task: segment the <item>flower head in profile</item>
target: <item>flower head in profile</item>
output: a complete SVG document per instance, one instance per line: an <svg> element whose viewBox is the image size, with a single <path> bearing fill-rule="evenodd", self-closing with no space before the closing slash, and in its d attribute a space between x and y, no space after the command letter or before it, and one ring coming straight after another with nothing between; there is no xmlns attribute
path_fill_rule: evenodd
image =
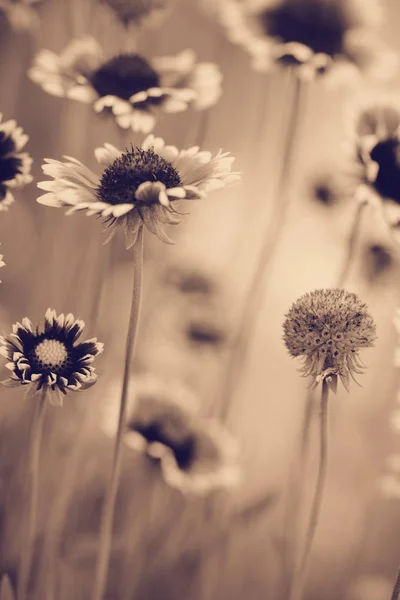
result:
<svg viewBox="0 0 400 600"><path fill-rule="evenodd" d="M118 227L124 227L127 239L127 249L135 244L140 228L144 225L163 242L173 243L162 229L162 225L179 223L176 201L180 199L202 199L209 191L217 189L238 180L239 175L231 172L233 157L220 151L213 157L210 152L202 151L197 147L179 151L175 146L167 146L161 138L155 138L151 133L145 140L141 148L133 147L123 153L109 143L95 150L95 156L104 169L98 176L74 158L66 157L66 162L47 159L42 168L45 174L54 179L38 183L38 187L48 192L37 199L39 203L55 207L68 207L67 215L79 211L84 211L89 215L96 215L102 218L106 225L112 228L111 237Z"/></svg>
<svg viewBox="0 0 400 600"><path fill-rule="evenodd" d="M32 177L30 174L32 160L28 153L20 151L25 145L29 138L24 132L22 128L18 126L15 120L11 120L2 122L2 114L0 114L0 211L6 211L10 205L14 201L13 190L24 186L32 181Z"/></svg>
<svg viewBox="0 0 400 600"><path fill-rule="evenodd" d="M168 11L174 0L102 0L102 2L110 7L117 18L123 25L127 27L131 25L144 26L155 25L159 23Z"/></svg>
<svg viewBox="0 0 400 600"><path fill-rule="evenodd" d="M100 45L91 36L73 41L59 54L44 49L38 53L29 72L31 78L50 94L61 97L66 97L92 104L97 112L107 111L112 112L118 125L123 128L148 133L154 128L157 112L176 113L186 110L189 106L201 110L213 105L220 98L222 75L216 64L206 62L196 63L196 56L192 50L186 50L175 56L161 57L149 60L138 54L122 54L108 58L104 56Z"/></svg>
<svg viewBox="0 0 400 600"><path fill-rule="evenodd" d="M41 0L0 0L0 13L3 12L6 16L13 29L22 31L26 30L30 30L38 26L39 22L38 15L32 6Z"/></svg>
<svg viewBox="0 0 400 600"><path fill-rule="evenodd" d="M381 208L384 217L390 227L398 225L400 221L400 96L383 96L366 101L357 111L355 131L355 151L356 161L353 175L359 196L364 197L374 204Z"/></svg>
<svg viewBox="0 0 400 600"><path fill-rule="evenodd" d="M159 461L164 478L169 485L188 493L203 494L218 488L228 487L238 482L237 452L236 444L228 433L215 422L204 421L198 418L198 403L190 390L175 381L170 382L162 381L150 376L142 376L135 381L135 393L131 398L128 410L127 429L124 439L126 444L135 450L146 454L154 460ZM117 415L112 416L112 411L108 409L104 429L109 433L115 433L115 426L117 422Z"/></svg>
<svg viewBox="0 0 400 600"><path fill-rule="evenodd" d="M368 313L366 304L362 303L357 296L342 289L322 289L308 293L298 299L293 305L287 314L283 327L284 333L283 339L291 357L299 357L303 359L302 375L311 377L315 386L325 378L332 391L336 392L338 376L347 391L349 389L350 377L355 380L354 373L362 373L364 366L357 355L360 349L373 346L376 338L376 329L372 318Z"/></svg>
<svg viewBox="0 0 400 600"><path fill-rule="evenodd" d="M43 332L38 327L34 330L31 322L27 317L13 325L12 333L0 338L0 354L10 361L5 365L11 372L11 377L1 383L9 387L16 387L22 385L30 385L34 391L45 387L49 393L50 401L56 405L62 405L63 396L69 391L80 391L89 388L96 382L97 376L92 365L96 356L103 351L103 344L98 342L96 338L77 343L84 327L84 321L75 319L71 314L57 316L54 310L48 309L45 315Z"/></svg>
<svg viewBox="0 0 400 600"><path fill-rule="evenodd" d="M5 266L5 262L3 260L3 256L4 255L0 254L0 268ZM1 284L1 280L0 282Z"/></svg>
<svg viewBox="0 0 400 600"><path fill-rule="evenodd" d="M254 68L265 72L275 63L296 67L300 76L308 78L322 74L339 65L353 71L367 69L383 76L384 67L389 73L393 67L393 55L383 50L382 44L378 41L375 31L379 15L378 7L373 1L355 0L221 0L217 5L217 13L231 40L245 48L252 57Z"/></svg>

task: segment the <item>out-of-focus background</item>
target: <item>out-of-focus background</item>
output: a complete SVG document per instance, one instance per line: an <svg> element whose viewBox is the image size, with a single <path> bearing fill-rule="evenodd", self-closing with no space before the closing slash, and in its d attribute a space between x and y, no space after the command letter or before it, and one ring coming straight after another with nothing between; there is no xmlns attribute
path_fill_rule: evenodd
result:
<svg viewBox="0 0 400 600"><path fill-rule="evenodd" d="M314 182L326 174L337 178L347 168L345 155L351 102L372 90L365 84L331 90L318 81L310 89L291 189L289 214L265 284L263 304L228 414L224 416L226 427L240 442L243 477L239 487L203 498L188 497L164 483L156 466L127 448L116 516L116 533L110 577L110 599L178 599L203 600L284 598L285 580L283 561L288 484L296 458L307 390L281 340L283 317L294 300L307 291L334 285L343 260L354 204L340 199L329 206L314 197ZM160 117L154 132L179 148L199 143L212 153L221 148L235 155L235 168L243 173L242 183L189 204L190 215L169 233L176 243L170 248L148 234L145 243L145 295L135 370L184 381L198 395L204 416L220 417L220 390L231 342L276 196L273 168L287 124L284 78L279 70L268 76L252 71L248 56L226 39L222 30L194 0L180 0L162 26L138 36L138 50L149 58L193 48L201 60L218 62L223 74L223 94L217 105L203 113L193 111ZM105 351L98 361L99 382L88 392L67 398L62 409L48 411L41 467L40 508L41 533L67 479L73 490L59 552L57 600L89 598L96 550L99 511L111 461L112 442L100 428L104 405L118 401L115 381L121 378L132 277L131 255L119 234L106 246L100 222L80 214L71 217L36 203L37 191L34 182L16 194L16 202L0 216L0 241L6 264L2 272L0 319L4 332L25 315L39 323L49 305L58 312L72 312L86 321L86 335L106 342ZM320 523L310 563L307 600L381 600L388 598L400 556L400 500L384 498L379 485L387 456L400 449L400 438L390 430L389 417L395 406L399 376L392 362L397 339L392 318L400 298L398 255L383 227L367 213L347 286L366 302L377 324L378 343L363 356L368 368L359 387L353 385L350 394L341 389L330 401L330 447L329 470ZM27 150L32 154L35 181L43 179L40 167L45 157L60 159L65 153L96 169L93 149L107 141L119 147L141 143L143 135L119 130L112 119L96 115L90 106L50 96L28 79L27 71L38 48L61 51L72 37L92 33L111 52L121 51L119 27L99 15L89 24L70 18L72 0L44 0L36 5L41 26L34 36L14 31L0 14L0 110L6 119L15 118L30 136ZM19 390L0 389L0 533L0 570L15 574L18 549L25 532L20 528L30 411ZM398 34L400 4L395 0L382 0L385 10L384 38L400 53ZM180 278L194 273L205 277L213 291L199 299L179 289ZM312 492L316 472L317 424L310 440L310 460L302 482L307 500ZM40 578L44 534L38 536L35 598L42 598L46 582ZM217 331L216 339L196 334L196 328ZM394 91L400 80L372 85Z"/></svg>

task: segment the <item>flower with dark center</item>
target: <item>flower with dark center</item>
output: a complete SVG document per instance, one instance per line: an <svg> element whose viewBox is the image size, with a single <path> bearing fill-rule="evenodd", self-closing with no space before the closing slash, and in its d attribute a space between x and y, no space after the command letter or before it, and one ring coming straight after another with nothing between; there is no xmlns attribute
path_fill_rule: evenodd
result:
<svg viewBox="0 0 400 600"><path fill-rule="evenodd" d="M383 96L381 100L375 101L365 105L360 109L356 118L356 137L355 141L356 167L353 175L358 194L365 197L380 208L389 226L393 228L398 225L400 218L400 101L395 97Z"/></svg>
<svg viewBox="0 0 400 600"><path fill-rule="evenodd" d="M190 493L207 493L214 489L234 485L238 480L237 451L235 443L227 432L220 426L213 422L201 420L198 415L199 406L191 391L177 381L163 381L149 375L144 375L137 378L133 387L136 393L129 400L128 409L127 428L124 438L126 445L160 462L164 478L171 486ZM104 431L110 435L114 435L117 421L117 402L107 405L103 426ZM110 395L118 397L117 393Z"/></svg>
<svg viewBox="0 0 400 600"><path fill-rule="evenodd" d="M358 353L360 349L373 346L376 338L376 329L372 318L367 311L367 306L359 300L356 294L350 293L342 289L323 289L307 293L295 302L287 314L283 327L284 331L283 339L291 357L303 357L302 375L311 377L315 386L325 378L333 391L336 392L338 375L347 391L349 388L350 377L354 380L354 373L361 373L364 366L359 359Z"/></svg>
<svg viewBox="0 0 400 600"><path fill-rule="evenodd" d="M110 95L118 97L128 101L132 95L154 88L159 88L160 84L160 76L151 66L148 61L139 55L135 54L121 54L101 66L90 77L90 82L100 97Z"/></svg>
<svg viewBox="0 0 400 600"><path fill-rule="evenodd" d="M38 183L38 187L47 192L37 200L42 204L55 207L68 207L67 215L79 211L86 211L88 215L97 215L102 217L107 226L112 228L111 237L120 225L124 228L127 239L127 248L133 246L143 224L163 242L172 243L161 227L167 224L171 225L179 223L178 212L174 206L178 199L197 199L205 197L206 193L237 181L240 175L231 172L231 166L234 159L227 153L220 152L214 157L208 152L201 151L196 147L181 151L173 146L166 146L162 139L149 135L145 140L141 148L132 147L123 153L110 144L106 144L101 148L96 149L95 154L98 161L105 168L100 176L96 175L76 159L66 157L67 163L48 159L42 168L45 174L54 179Z"/></svg>
<svg viewBox="0 0 400 600"><path fill-rule="evenodd" d="M172 0L102 0L104 4L108 5L113 11L115 15L124 26L128 26L132 24L136 25L145 26L159 23L162 17L164 17L168 9L172 3Z"/></svg>
<svg viewBox="0 0 400 600"><path fill-rule="evenodd" d="M56 405L62 405L63 397L69 391L80 391L92 386L96 382L97 376L92 364L96 356L103 351L103 345L94 338L84 342L76 343L81 334L84 327L84 321L76 320L72 314L62 314L57 317L55 311L48 309L45 315L44 329L40 332L38 326L35 331L29 318L24 318L21 323L15 323L12 334L0 338L0 354L10 361L5 365L12 373L9 379L1 382L8 387L15 387L21 385L30 385L35 391L45 387L49 393L50 401Z"/></svg>
<svg viewBox="0 0 400 600"><path fill-rule="evenodd" d="M173 57L160 57L149 60L139 54L122 54L106 59L99 44L91 36L71 42L60 55L44 49L38 53L29 72L30 78L52 95L62 96L93 104L94 109L98 112L105 110L114 114L118 126L148 133L154 128L157 111L172 113L186 110L189 106L202 110L214 104L220 98L222 76L218 67L212 63L196 63L196 57L193 51L186 50Z"/></svg>
<svg viewBox="0 0 400 600"><path fill-rule="evenodd" d="M4 13L13 29L21 31L31 30L38 27L39 21L38 15L31 5L35 4L41 0L0 0L0 13Z"/></svg>
<svg viewBox="0 0 400 600"><path fill-rule="evenodd" d="M13 189L22 187L32 181L32 177L30 174L32 160L27 152L20 152L29 139L20 126L19 128L14 120L7 121L2 123L2 116L0 113L0 210L7 210L14 200Z"/></svg>
<svg viewBox="0 0 400 600"><path fill-rule="evenodd" d="M373 69L384 76L382 64L386 64L388 71L393 69L392 58L377 41L375 29L379 14L379 7L374 1L362 2L358 0L219 0L217 13L231 40L246 49L252 55L254 68L267 71L276 62L284 66L297 66L299 76L307 78L324 74L339 64L351 68L351 74L356 70Z"/></svg>

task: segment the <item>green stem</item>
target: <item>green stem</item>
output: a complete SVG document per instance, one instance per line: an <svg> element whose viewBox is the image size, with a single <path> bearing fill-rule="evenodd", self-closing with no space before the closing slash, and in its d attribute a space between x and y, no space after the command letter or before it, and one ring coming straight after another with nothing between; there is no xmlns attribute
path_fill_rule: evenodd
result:
<svg viewBox="0 0 400 600"><path fill-rule="evenodd" d="M43 434L43 429L46 405L47 386L43 386L42 392L35 408L35 413L31 433L31 441L29 457L30 459L30 480L26 535L21 554L20 568L18 573L17 600L24 600L28 597L29 582L32 562L34 554L38 507L39 487L39 475L40 457Z"/></svg>
<svg viewBox="0 0 400 600"><path fill-rule="evenodd" d="M356 253L357 244L360 232L363 214L364 210L368 204L368 200L363 200L358 203L353 220L347 245L347 251L344 264L338 278L337 285L338 288L342 288L345 282L346 281Z"/></svg>
<svg viewBox="0 0 400 600"><path fill-rule="evenodd" d="M92 596L92 600L103 600L105 595L111 549L114 512L118 488L122 457L123 439L125 428L130 373L137 335L140 313L141 297L143 274L143 227L141 227L138 238L133 248L133 258L134 280L132 299L130 313L126 344L125 362L120 406L118 427L115 445L111 476L104 503L100 527L99 548L96 567L94 588Z"/></svg>
<svg viewBox="0 0 400 600"><path fill-rule="evenodd" d="M234 391L238 385L238 380L253 331L262 298L262 292L265 285L265 273L279 241L287 215L290 195L290 183L299 132L299 127L304 106L306 84L295 77L295 91L292 104L290 121L286 138L282 164L279 180L277 197L278 201L275 207L275 214L268 223L258 261L246 294L244 306L236 336L228 362L220 394L221 419L226 420Z"/></svg>
<svg viewBox="0 0 400 600"><path fill-rule="evenodd" d="M397 575L393 590L391 597L391 600L399 600L400 596L400 566L397 573Z"/></svg>
<svg viewBox="0 0 400 600"><path fill-rule="evenodd" d="M328 404L329 388L325 378L322 383L320 414L320 456L316 487L310 513L310 517L306 533L305 544L293 585L290 597L290 600L302 600L303 596L307 573L308 563L313 542L318 524L323 495L325 484L327 469L328 447Z"/></svg>

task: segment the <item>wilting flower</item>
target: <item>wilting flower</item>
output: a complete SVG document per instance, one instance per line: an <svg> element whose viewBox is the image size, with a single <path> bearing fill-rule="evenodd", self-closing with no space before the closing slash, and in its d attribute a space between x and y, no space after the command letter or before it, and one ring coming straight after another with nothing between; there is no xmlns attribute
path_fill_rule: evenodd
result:
<svg viewBox="0 0 400 600"><path fill-rule="evenodd" d="M306 77L321 74L338 65L350 67L352 71L366 69L378 71L382 76L384 67L387 71L392 68L393 56L384 51L374 32L378 15L378 7L372 2L359 0L221 0L215 4L217 13L231 40L245 48L252 57L254 68L264 71L270 69L274 62L299 68L299 75ZM208 0L212 5L215 0Z"/></svg>
<svg viewBox="0 0 400 600"><path fill-rule="evenodd" d="M350 377L354 378L354 373L362 373L365 366L359 359L358 352L361 348L372 347L376 337L376 329L372 318L368 313L366 304L362 303L357 296L342 289L323 289L308 293L299 298L293 305L287 314L283 327L284 331L284 342L292 357L303 357L302 376L312 376L314 386L325 378L333 392L336 391L338 375L346 390L349 389Z"/></svg>
<svg viewBox="0 0 400 600"><path fill-rule="evenodd" d="M391 228L400 223L400 99L388 96L368 103L360 109L356 119L356 135L355 139L356 161L355 169L353 174L360 198L363 197L382 209L384 217Z"/></svg>
<svg viewBox="0 0 400 600"><path fill-rule="evenodd" d="M236 445L229 434L218 423L201 420L198 416L198 404L190 391L178 383L161 381L149 376L143 376L135 381L134 390L128 409L127 428L124 438L125 443L132 448L160 462L163 475L168 484L185 492L198 493L206 493L217 488L228 487L238 482L237 450ZM111 405L106 411L106 418L102 426L106 432L114 434L117 417Z"/></svg>
<svg viewBox="0 0 400 600"><path fill-rule="evenodd" d="M37 199L39 203L55 207L69 207L68 214L83 210L89 215L97 215L102 217L106 225L113 228L110 238L121 225L125 229L127 240L127 249L133 245L143 224L163 242L172 243L162 229L162 225L179 223L178 212L174 205L177 199L202 199L208 192L239 180L238 174L230 172L234 158L220 151L213 158L210 152L202 151L197 147L179 151L173 146L166 146L163 140L150 134L143 143L142 148L133 147L125 152L121 152L109 143L95 150L95 156L104 169L100 176L96 175L76 159L67 157L67 162L46 159L46 164L42 167L45 174L55 180L38 183L38 187L48 192Z"/></svg>
<svg viewBox="0 0 400 600"><path fill-rule="evenodd" d="M126 26L133 24L143 26L158 24L167 11L173 3L173 0L102 0L104 4L108 5L113 11L115 15L122 24Z"/></svg>
<svg viewBox="0 0 400 600"><path fill-rule="evenodd" d="M35 4L41 0L0 0L0 13L4 12L12 27L17 30L28 30L37 27L39 20L36 12L31 5Z"/></svg>
<svg viewBox="0 0 400 600"><path fill-rule="evenodd" d="M31 385L34 390L39 390L43 387L47 388L51 402L56 405L62 405L62 397L69 391L80 391L92 386L96 382L97 376L92 364L96 356L103 351L103 344L98 342L96 338L91 339L84 342L76 343L84 328L84 321L76 320L72 314L57 316L54 310L48 309L45 315L44 329L41 333L38 327L34 330L31 322L28 318L24 318L21 323L17 322L13 327L12 333L7 336L0 337L0 354L10 361L5 366L12 372L11 377L1 383L9 387L15 387L21 385Z"/></svg>
<svg viewBox="0 0 400 600"><path fill-rule="evenodd" d="M119 126L146 133L153 129L156 119L156 112L160 110L169 113L181 112L192 106L196 109L204 109L214 104L221 95L221 84L222 76L219 69L215 64L206 62L196 63L196 56L192 50L186 50L175 56L154 58L149 60L138 54L121 54L106 60L99 44L91 36L73 41L58 55L48 50L39 51L29 72L30 78L52 95L71 98L93 105L96 111L111 110Z"/></svg>
<svg viewBox="0 0 400 600"><path fill-rule="evenodd" d="M2 122L2 115L0 112L0 211L8 210L9 205L14 201L12 190L24 186L32 181L32 177L30 174L32 160L27 152L20 152L25 145L29 138L24 132L22 128L18 126L15 120L11 120Z"/></svg>

